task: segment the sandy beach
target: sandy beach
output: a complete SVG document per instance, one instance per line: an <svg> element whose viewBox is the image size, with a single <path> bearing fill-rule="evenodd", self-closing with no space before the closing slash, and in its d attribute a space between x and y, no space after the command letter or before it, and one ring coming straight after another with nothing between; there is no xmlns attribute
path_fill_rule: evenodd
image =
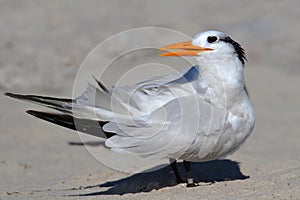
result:
<svg viewBox="0 0 300 200"><path fill-rule="evenodd" d="M197 199L201 200L216 199L261 199L300 199L300 88L300 39L299 34L300 2L296 0L286 1L195 1L120 1L65 0L44 1L30 0L26 1L8 0L0 0L0 109L0 199ZM86 137L84 147L80 136L75 132L44 122L25 113L27 109L48 110L41 107L9 98L3 95L6 91L65 97L72 97L76 76L83 61L92 49L107 38L124 31L144 27L156 27L172 29L191 37L200 32L211 29L221 30L240 42L246 51L248 61L245 70L245 76L252 103L255 110L256 124L253 133L238 151L223 160L192 164L193 175L201 186L187 189L184 184L177 184L169 166L155 171L137 174L122 172L111 168L98 161L87 149L99 151L103 158L108 158L101 141L94 137ZM153 52L143 51L138 54L132 54L115 63L101 80L108 86L112 86L116 81L112 75L128 70L130 66L137 66L140 60L146 59L149 64L155 59ZM102 54L97 54L96 61L111 60L119 53L117 49L133 43L125 38L117 41ZM129 81L136 82L143 78L143 69L138 71L119 84ZM174 39L154 31L150 37L159 37L167 44ZM136 41L141 41L148 35L136 34ZM164 73L153 68L149 76ZM182 163L179 163L180 173L184 172ZM175 60L169 63L180 63Z"/></svg>

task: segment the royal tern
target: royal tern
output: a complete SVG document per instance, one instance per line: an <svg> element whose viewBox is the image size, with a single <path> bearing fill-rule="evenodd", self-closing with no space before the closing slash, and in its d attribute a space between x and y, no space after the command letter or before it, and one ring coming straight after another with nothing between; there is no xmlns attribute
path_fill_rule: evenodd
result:
<svg viewBox="0 0 300 200"><path fill-rule="evenodd" d="M39 104L55 110L58 112L43 112L30 110L26 111L32 115L55 124L106 139L105 146L117 152L138 154L144 157L169 158L176 177L177 182L182 182L176 166L176 160L183 160L185 169L187 173L187 186L196 186L190 173L190 162L199 162L213 160L223 157L235 151L242 144L252 131L254 126L254 114L245 85L243 72L246 59L244 49L227 35L218 31L207 31L198 34L190 41L170 45L163 47L158 51L165 51L159 56L194 56L198 64L186 70L169 75L155 78L130 86L107 88L97 79L98 87L89 84L87 88L81 95L74 99L66 99L42 96L6 93L7 96Z"/></svg>

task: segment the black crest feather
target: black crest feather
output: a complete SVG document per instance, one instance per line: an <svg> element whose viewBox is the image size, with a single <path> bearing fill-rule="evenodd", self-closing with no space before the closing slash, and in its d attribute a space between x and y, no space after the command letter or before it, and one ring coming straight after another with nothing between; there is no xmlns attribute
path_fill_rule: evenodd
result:
<svg viewBox="0 0 300 200"><path fill-rule="evenodd" d="M235 51L238 56L239 60L241 61L244 66L245 62L246 61L247 61L245 53L245 51L241 46L241 45L233 40L229 37L228 36L221 39L220 40L230 44L234 47Z"/></svg>

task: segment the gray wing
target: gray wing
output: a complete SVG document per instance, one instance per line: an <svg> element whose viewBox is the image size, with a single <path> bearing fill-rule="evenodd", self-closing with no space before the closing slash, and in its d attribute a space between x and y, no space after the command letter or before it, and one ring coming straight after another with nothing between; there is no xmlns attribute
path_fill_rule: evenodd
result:
<svg viewBox="0 0 300 200"><path fill-rule="evenodd" d="M107 140L105 144L109 147L116 151L137 154L147 157L155 156L157 158L168 158L166 157L178 158L186 152L190 147L198 134L205 134L208 129L210 115L211 105L192 96L185 96L187 97L182 97L172 100L163 106L152 112L148 117L147 124L137 124L133 125L121 124L117 122L109 122L103 126L104 131L116 133L117 134Z"/></svg>
<svg viewBox="0 0 300 200"><path fill-rule="evenodd" d="M150 115L151 112L156 109L179 97L191 95L200 95L206 93L207 88L203 81L199 81L201 78L196 65L187 70L173 74L154 78L131 86L115 87L108 91L107 92L89 84L87 88L75 101L72 106L72 110L75 116L104 121L114 121L119 119L118 123L125 119L125 124L128 116L135 119L139 118L143 121L143 116Z"/></svg>
<svg viewBox="0 0 300 200"><path fill-rule="evenodd" d="M215 127L210 127L211 123L212 105L202 96L206 93L207 89L201 78L197 67L193 67L188 70L176 75L155 78L148 81L137 84L132 87L115 88L112 91L113 96L127 104L127 108L133 112L128 123L124 123L124 121L116 119L104 125L104 131L115 133L115 135L106 141L106 145L116 151L137 154L147 157L155 156L160 158L171 157L175 159L186 153L193 143L198 135L207 135L213 129L219 129Z"/></svg>
<svg viewBox="0 0 300 200"><path fill-rule="evenodd" d="M204 97L207 93L207 88L199 73L197 65L187 70L170 75L151 79L132 86L116 87L108 90L102 85L98 88L90 84L84 92L78 97L73 100L39 96L7 94L12 97L40 104L56 110L63 114L56 114L30 111L30 113L40 118L48 121L68 128L75 129L73 119L86 122L88 119L88 124L80 124L83 132L94 135L97 129L93 122L107 122L102 124L105 133L110 133L109 138L106 142L106 145L116 151L127 152L144 156L169 157L177 158L186 152L193 143L197 135L203 135L207 134L212 105Z"/></svg>

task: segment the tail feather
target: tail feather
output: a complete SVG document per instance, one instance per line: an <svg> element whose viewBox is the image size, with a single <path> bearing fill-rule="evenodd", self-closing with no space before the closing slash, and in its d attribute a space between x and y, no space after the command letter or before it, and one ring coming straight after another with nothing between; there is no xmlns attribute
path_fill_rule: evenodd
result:
<svg viewBox="0 0 300 200"><path fill-rule="evenodd" d="M30 110L26 110L27 113L36 117L55 124L69 129L76 130L80 132L84 133L98 137L104 138L108 138L114 135L113 133L106 132L102 130L102 127L107 123L105 122L97 121L93 120L76 118L66 114L52 113L38 111Z"/></svg>

